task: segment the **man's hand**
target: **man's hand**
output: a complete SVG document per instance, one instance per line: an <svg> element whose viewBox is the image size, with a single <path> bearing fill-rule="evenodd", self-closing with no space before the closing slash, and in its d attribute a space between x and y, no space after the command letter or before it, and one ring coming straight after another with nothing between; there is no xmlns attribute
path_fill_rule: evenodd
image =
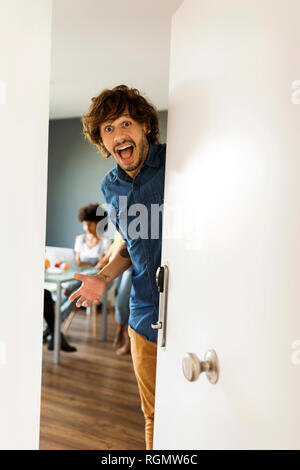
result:
<svg viewBox="0 0 300 470"><path fill-rule="evenodd" d="M105 291L108 284L130 267L132 263L126 245L121 245L118 249L114 257L99 273L92 275L86 275L75 273L74 278L82 281L81 287L70 296L69 300L72 302L76 299L79 298L76 303L77 308L78 307L82 306L87 307L94 301L99 302Z"/></svg>
<svg viewBox="0 0 300 470"><path fill-rule="evenodd" d="M87 307L94 301L98 303L103 295L106 289L108 282L102 278L96 275L86 275L75 273L74 278L82 281L81 287L70 296L69 300L72 302L77 298L80 297L76 303L76 307L80 308L83 303L85 303L83 307Z"/></svg>

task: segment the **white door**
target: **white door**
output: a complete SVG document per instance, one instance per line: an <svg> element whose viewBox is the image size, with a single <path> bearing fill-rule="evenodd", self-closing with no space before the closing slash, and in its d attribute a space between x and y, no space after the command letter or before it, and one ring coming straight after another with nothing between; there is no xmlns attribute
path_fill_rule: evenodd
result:
<svg viewBox="0 0 300 470"><path fill-rule="evenodd" d="M0 274L1 296L0 319L0 449L37 449L39 445L42 345L44 254L46 214L47 162L49 109L50 46L51 32L51 0L0 0L0 153L1 175L0 193L1 215L0 248Z"/></svg>
<svg viewBox="0 0 300 470"><path fill-rule="evenodd" d="M300 0L186 0L174 15L172 24L164 229L162 263L169 267L169 287L166 347L158 351L154 449L203 449L300 448L299 422L300 418L300 314L300 30L299 26ZM186 352L195 353L202 361L209 348L215 349L219 360L220 374L217 384L211 384L203 372L197 381L190 382L184 377L181 364Z"/></svg>

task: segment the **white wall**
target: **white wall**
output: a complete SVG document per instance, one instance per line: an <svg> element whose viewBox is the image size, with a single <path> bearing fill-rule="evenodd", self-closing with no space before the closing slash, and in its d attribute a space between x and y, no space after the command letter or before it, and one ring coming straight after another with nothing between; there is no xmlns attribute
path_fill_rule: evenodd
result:
<svg viewBox="0 0 300 470"><path fill-rule="evenodd" d="M41 385L43 277L43 261L45 232L49 94L51 17L51 0L0 0L0 151L1 173L0 196L1 212L0 257L1 267L0 274L1 290L0 337L0 449L37 449L39 441L40 393Z"/></svg>

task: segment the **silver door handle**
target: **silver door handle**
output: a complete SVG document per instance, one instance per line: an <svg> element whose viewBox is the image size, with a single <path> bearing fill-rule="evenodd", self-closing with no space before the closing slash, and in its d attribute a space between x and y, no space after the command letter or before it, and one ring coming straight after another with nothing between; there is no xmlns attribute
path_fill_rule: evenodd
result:
<svg viewBox="0 0 300 470"><path fill-rule="evenodd" d="M158 268L156 274L156 282L159 293L159 317L157 322L150 324L153 329L161 330L159 334L158 340L159 346L164 347L166 346L166 337L167 315L167 309L168 287L168 278L169 272L168 267L165 265Z"/></svg>
<svg viewBox="0 0 300 470"><path fill-rule="evenodd" d="M215 384L217 383L219 376L219 363L218 358L216 352L212 349L207 351L204 357L204 361L202 361L198 358L196 354L192 353L187 353L184 357L182 361L182 367L185 378L189 381L196 381L199 377L202 372L206 372L206 376L210 383Z"/></svg>

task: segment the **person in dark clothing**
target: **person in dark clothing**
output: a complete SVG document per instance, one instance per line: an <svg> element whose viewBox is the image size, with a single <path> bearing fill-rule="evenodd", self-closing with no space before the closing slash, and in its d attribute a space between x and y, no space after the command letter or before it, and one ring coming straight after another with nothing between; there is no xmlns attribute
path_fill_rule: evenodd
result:
<svg viewBox="0 0 300 470"><path fill-rule="evenodd" d="M44 289L44 319L46 320L51 338L48 344L48 350L54 350L54 317L55 319L54 302L52 298L49 290ZM74 352L78 350L69 344L63 334L61 332L61 350L67 352Z"/></svg>

